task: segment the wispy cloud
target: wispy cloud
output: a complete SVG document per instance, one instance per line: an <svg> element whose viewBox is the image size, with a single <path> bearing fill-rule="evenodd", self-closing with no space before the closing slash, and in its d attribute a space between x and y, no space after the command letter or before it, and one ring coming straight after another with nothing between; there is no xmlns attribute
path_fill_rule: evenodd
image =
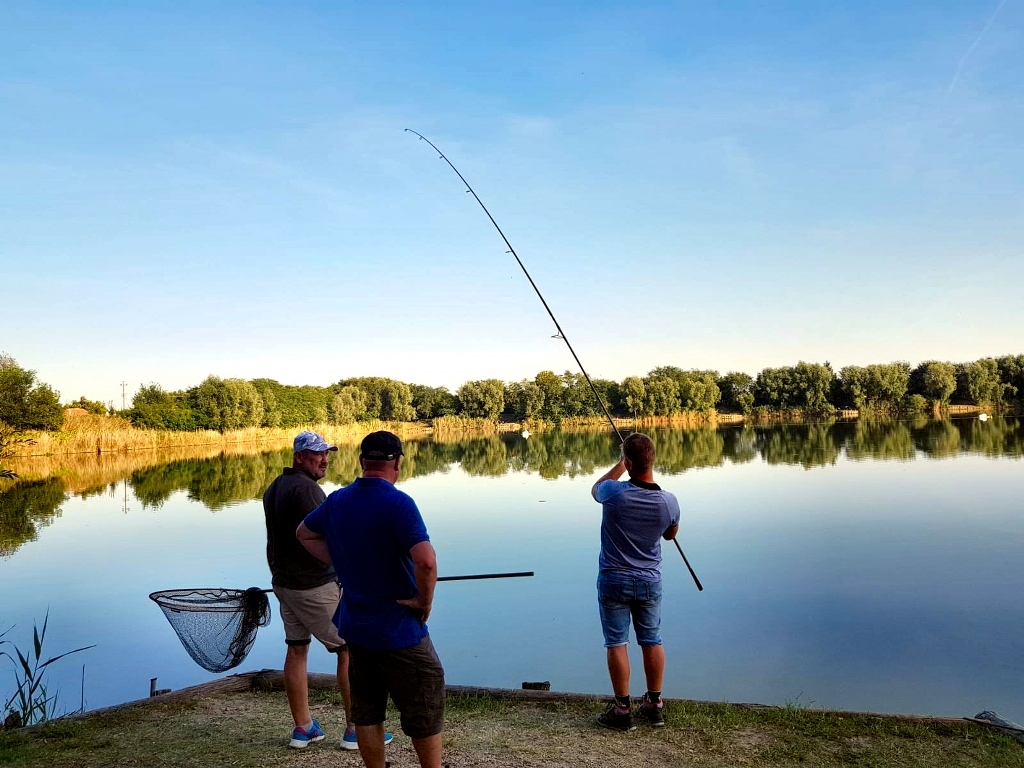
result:
<svg viewBox="0 0 1024 768"><path fill-rule="evenodd" d="M978 36L967 50L960 61L947 89L947 94L951 92L956 83L967 60L972 52L977 46L993 23L1001 10L1006 3L1006 0L1001 0L995 11L987 23Z"/></svg>

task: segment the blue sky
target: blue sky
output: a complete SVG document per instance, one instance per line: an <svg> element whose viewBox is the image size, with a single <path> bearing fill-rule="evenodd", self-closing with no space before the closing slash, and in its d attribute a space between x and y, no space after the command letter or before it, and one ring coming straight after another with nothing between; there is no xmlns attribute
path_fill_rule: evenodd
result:
<svg viewBox="0 0 1024 768"><path fill-rule="evenodd" d="M994 2L645 4L582 3L454 4L4 3L0 15L0 346L65 396L120 400L120 381L186 387L214 374L322 384L361 374L453 387L470 378L516 379L573 367L571 358L501 240L451 171L403 127L416 128L440 146L472 183L528 266L591 374L619 379L662 365L748 371L805 360L841 365L938 358L957 361L1024 350L1024 306L1018 296L1024 258L1024 1Z"/></svg>

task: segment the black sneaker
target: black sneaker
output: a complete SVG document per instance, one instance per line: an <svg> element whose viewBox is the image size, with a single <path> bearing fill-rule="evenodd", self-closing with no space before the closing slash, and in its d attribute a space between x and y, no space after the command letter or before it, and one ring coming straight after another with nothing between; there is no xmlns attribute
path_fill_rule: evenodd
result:
<svg viewBox="0 0 1024 768"><path fill-rule="evenodd" d="M639 715L645 719L652 727L665 727L665 721L662 702L660 701L656 704L651 703L645 693L639 708Z"/></svg>
<svg viewBox="0 0 1024 768"><path fill-rule="evenodd" d="M633 731L636 727L633 722L632 714L630 711L622 712L617 711L616 706L612 703L606 711L597 716L597 722L602 726L616 731L625 732Z"/></svg>

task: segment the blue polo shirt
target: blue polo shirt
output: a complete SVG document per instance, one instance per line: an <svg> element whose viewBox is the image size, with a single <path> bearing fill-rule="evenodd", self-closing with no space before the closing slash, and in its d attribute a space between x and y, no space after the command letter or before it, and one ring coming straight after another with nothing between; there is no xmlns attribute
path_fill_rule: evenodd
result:
<svg viewBox="0 0 1024 768"><path fill-rule="evenodd" d="M358 478L351 484L330 494L325 501L305 518L304 523L312 531L324 537L339 581L343 588L342 599L333 620L340 636L353 645L383 650L393 650L416 645L428 634L427 628L412 611L394 601L414 597L416 593L414 567L409 551L413 546L430 538L414 500L386 480L378 478Z"/></svg>
<svg viewBox="0 0 1024 768"><path fill-rule="evenodd" d="M661 581L661 538L664 532L680 522L680 509L676 497L655 484L631 479L627 481L606 480L596 487L595 499L602 504L601 547L599 567L601 573L615 572L651 581Z"/></svg>

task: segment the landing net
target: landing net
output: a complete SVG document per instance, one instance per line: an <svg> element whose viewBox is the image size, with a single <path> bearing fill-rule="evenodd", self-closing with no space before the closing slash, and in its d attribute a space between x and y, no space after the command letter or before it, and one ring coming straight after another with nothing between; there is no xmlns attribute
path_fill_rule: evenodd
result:
<svg viewBox="0 0 1024 768"><path fill-rule="evenodd" d="M223 672L238 666L245 658L253 645L258 628L269 624L271 615L268 598L262 590L256 587L243 590L221 589L186 589L157 591L148 596L158 604L191 658L204 669L213 672Z"/></svg>

